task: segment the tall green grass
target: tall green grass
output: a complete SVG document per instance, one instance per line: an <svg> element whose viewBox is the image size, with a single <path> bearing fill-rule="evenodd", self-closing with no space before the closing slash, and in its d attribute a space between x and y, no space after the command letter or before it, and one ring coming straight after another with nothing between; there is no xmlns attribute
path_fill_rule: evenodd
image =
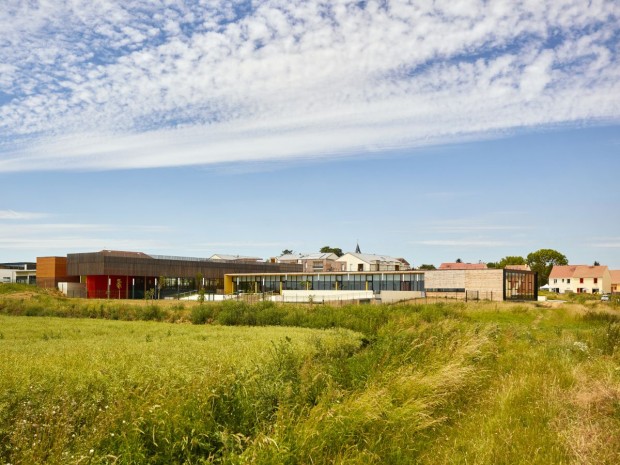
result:
<svg viewBox="0 0 620 465"><path fill-rule="evenodd" d="M174 308L160 306L162 322L124 322L101 320L0 317L0 463L143 463L374 464L481 464L620 463L620 325L618 311L599 302L553 308L545 304L473 303L366 306L283 305L230 302ZM71 302L62 301L56 311L64 311Z"/></svg>

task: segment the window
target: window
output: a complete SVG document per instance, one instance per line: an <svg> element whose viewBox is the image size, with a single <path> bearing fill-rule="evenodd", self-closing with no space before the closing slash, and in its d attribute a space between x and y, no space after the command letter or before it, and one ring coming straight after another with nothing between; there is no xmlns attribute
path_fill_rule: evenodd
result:
<svg viewBox="0 0 620 465"><path fill-rule="evenodd" d="M598 282L598 278L595 277L594 280L594 284L597 284Z"/></svg>
<svg viewBox="0 0 620 465"><path fill-rule="evenodd" d="M584 282L584 278L580 278L580 281L578 281L582 284Z"/></svg>
<svg viewBox="0 0 620 465"><path fill-rule="evenodd" d="M567 279L567 283L570 284L570 279Z"/></svg>
<svg viewBox="0 0 620 465"><path fill-rule="evenodd" d="M362 264L358 264L357 269L357 271L364 271L364 265Z"/></svg>

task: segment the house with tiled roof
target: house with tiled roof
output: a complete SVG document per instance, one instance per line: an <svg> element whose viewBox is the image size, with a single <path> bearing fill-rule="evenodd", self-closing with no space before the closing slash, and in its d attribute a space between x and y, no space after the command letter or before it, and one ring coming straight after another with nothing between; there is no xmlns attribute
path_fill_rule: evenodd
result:
<svg viewBox="0 0 620 465"><path fill-rule="evenodd" d="M337 261L338 257L335 253L326 253L318 252L316 253L295 253L282 255L276 258L275 262L280 263L299 264L303 266L303 272L328 272L343 271L344 267L343 264Z"/></svg>
<svg viewBox="0 0 620 465"><path fill-rule="evenodd" d="M344 271L405 271L411 268L408 262L405 260L383 255L348 252L336 260L344 265Z"/></svg>
<svg viewBox="0 0 620 465"><path fill-rule="evenodd" d="M607 266L567 265L562 266L554 266L549 276L549 287L552 292L563 293L568 292L597 294L598 293L607 293L611 291L611 275Z"/></svg>
<svg viewBox="0 0 620 465"><path fill-rule="evenodd" d="M611 282L611 292L614 293L620 293L620 270L610 270Z"/></svg>

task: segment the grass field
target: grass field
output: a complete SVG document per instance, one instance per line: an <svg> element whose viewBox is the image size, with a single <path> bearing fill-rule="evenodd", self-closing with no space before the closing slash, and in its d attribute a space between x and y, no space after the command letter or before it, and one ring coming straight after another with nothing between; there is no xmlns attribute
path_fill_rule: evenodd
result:
<svg viewBox="0 0 620 465"><path fill-rule="evenodd" d="M104 464L178 463L341 464L620 464L620 313L616 307L596 301L564 304L455 303L350 307L251 305L240 303L162 307L149 313L162 321L114 321L106 318L142 319L124 303L70 301L50 295L26 296L15 290L0 298L0 380L0 463ZM96 310L90 319L14 316L27 314L77 316Z"/></svg>

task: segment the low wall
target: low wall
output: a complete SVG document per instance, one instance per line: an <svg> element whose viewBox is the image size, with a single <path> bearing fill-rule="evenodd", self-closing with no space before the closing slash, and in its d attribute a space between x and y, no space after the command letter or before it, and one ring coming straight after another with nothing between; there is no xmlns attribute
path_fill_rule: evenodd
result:
<svg viewBox="0 0 620 465"><path fill-rule="evenodd" d="M381 303L392 303L407 300L422 298L425 294L421 291L387 291L383 290L385 291L381 291L380 296Z"/></svg>
<svg viewBox="0 0 620 465"><path fill-rule="evenodd" d="M306 302L312 302L314 303L351 301L370 300L374 299L374 295L373 291L352 291L318 290L310 290L306 291L300 290L283 290L281 296L273 296L271 300L282 302L287 302L292 303L297 302L301 303Z"/></svg>
<svg viewBox="0 0 620 465"><path fill-rule="evenodd" d="M87 294L86 293L86 286L84 283L62 282L58 282L58 289L65 295L69 297L82 298L86 298Z"/></svg>

